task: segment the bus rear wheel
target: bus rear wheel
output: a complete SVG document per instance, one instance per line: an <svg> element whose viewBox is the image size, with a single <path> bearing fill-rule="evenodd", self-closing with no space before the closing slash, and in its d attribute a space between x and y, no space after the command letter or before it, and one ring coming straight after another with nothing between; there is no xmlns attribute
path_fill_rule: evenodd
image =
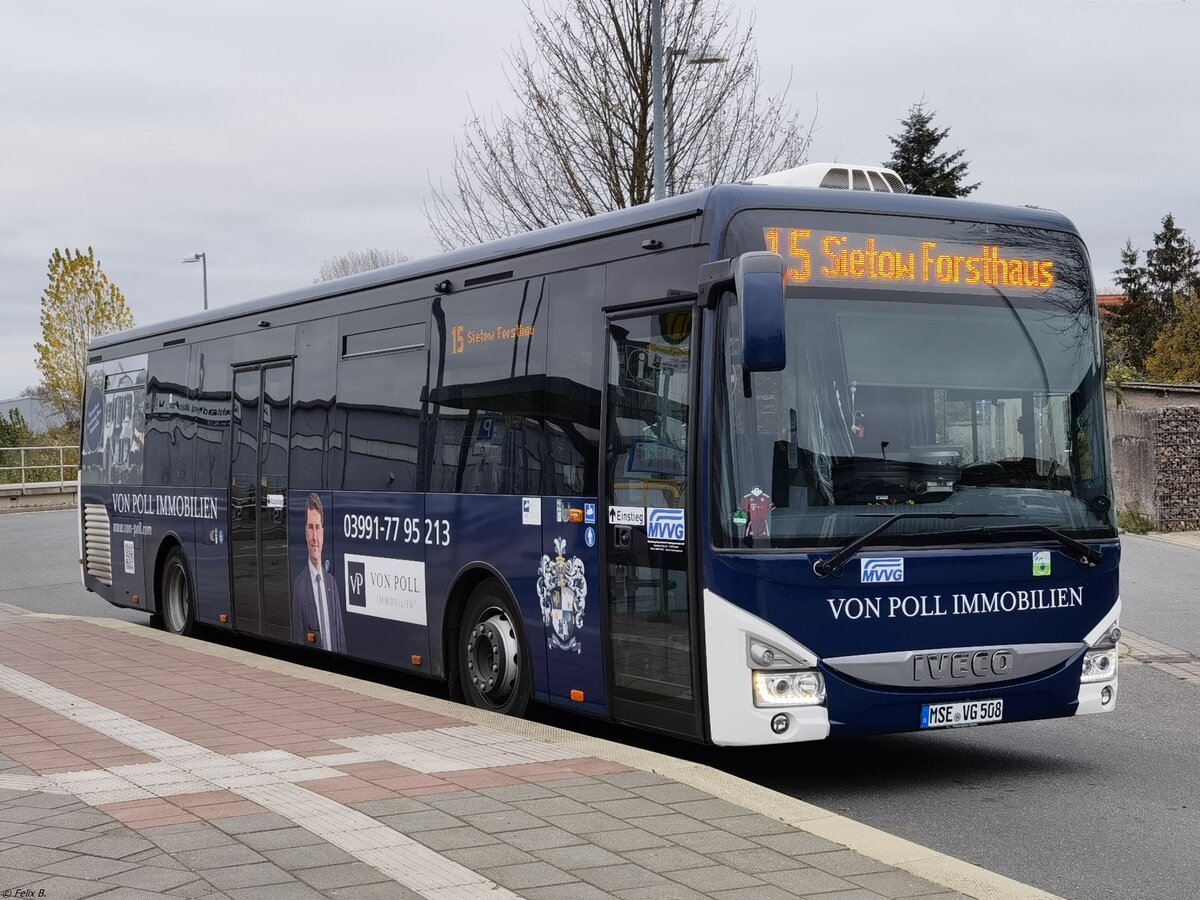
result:
<svg viewBox="0 0 1200 900"><path fill-rule="evenodd" d="M474 706L516 716L524 715L531 696L531 674L520 621L513 612L513 607L500 583L494 579L488 579L475 588L466 604L458 636L458 668L460 684L465 698Z"/></svg>
<svg viewBox="0 0 1200 900"><path fill-rule="evenodd" d="M194 626L194 597L185 555L177 546L169 552L163 567L159 592L159 619L164 630L184 636L191 634Z"/></svg>

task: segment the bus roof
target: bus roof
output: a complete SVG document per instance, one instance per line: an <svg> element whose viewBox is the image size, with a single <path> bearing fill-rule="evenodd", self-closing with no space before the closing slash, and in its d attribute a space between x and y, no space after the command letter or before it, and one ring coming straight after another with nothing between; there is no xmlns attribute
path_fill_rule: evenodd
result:
<svg viewBox="0 0 1200 900"><path fill-rule="evenodd" d="M739 210L749 208L805 209L975 221L1078 233L1072 223L1059 213L1032 207L1009 207L964 200L864 191L820 189L741 183L717 185L703 190L436 255L159 322L95 338L90 348L97 349L170 333L199 325L261 314L284 307L419 278L433 278L471 266L502 261L611 234L633 231L656 223L705 216L705 234L720 234L729 218Z"/></svg>

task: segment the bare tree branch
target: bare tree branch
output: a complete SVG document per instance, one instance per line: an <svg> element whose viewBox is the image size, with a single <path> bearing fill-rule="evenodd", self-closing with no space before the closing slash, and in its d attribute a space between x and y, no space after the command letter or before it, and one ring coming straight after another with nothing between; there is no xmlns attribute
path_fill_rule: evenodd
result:
<svg viewBox="0 0 1200 900"><path fill-rule="evenodd" d="M541 8L526 0L530 47L518 46L508 54L505 74L515 100L513 110L482 117L473 107L453 152L448 181L432 182L423 210L434 236L445 250L648 202L653 195L653 115L651 89L650 0L548 0ZM777 95L766 94L753 36L753 19L744 26L725 10L725 0L663 0L665 125L668 133L667 186L675 194L801 164L806 157L816 116L806 125L786 101L790 82ZM689 48L723 59L721 64L689 65Z"/></svg>
<svg viewBox="0 0 1200 900"><path fill-rule="evenodd" d="M345 254L325 260L322 264L314 283L326 281L387 266L398 264L409 259L407 255L395 250L382 250L375 247L364 251L349 251Z"/></svg>

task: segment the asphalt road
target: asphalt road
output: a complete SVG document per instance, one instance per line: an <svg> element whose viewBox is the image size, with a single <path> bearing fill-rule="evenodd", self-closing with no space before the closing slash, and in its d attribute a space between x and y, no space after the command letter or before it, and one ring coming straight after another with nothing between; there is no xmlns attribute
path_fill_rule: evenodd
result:
<svg viewBox="0 0 1200 900"><path fill-rule="evenodd" d="M78 562L78 517L74 509L41 512L0 514L0 602L37 612L111 617L147 623L148 614L113 607L99 596L83 590Z"/></svg>
<svg viewBox="0 0 1200 900"><path fill-rule="evenodd" d="M1200 551L1144 537L1125 535L1122 539L1121 593L1122 597L1122 627L1145 636L1200 655L1200 593L1197 589L1197 580L1200 575ZM1196 867L1200 874L1200 860Z"/></svg>
<svg viewBox="0 0 1200 900"><path fill-rule="evenodd" d="M728 753L706 750L704 762L905 838L1069 898L1154 898L1158 900L1195 900L1200 885L1200 688L1139 664L1129 664L1121 673L1120 706L1114 714L922 734L835 741L799 748L787 758L763 751Z"/></svg>
<svg viewBox="0 0 1200 900"><path fill-rule="evenodd" d="M1200 892L1200 688L1146 666L1126 662L1122 667L1120 703L1114 714L932 733L836 740L778 750L732 750L699 747L541 709L537 717L562 726L700 761L1065 897L1106 897L1193 900ZM67 512L0 515L0 571L6 572L0 602L44 612L115 616L145 622L147 615L116 609L79 587L74 513ZM1124 628L1200 654L1200 616L1196 612L1194 586L1200 551L1130 536L1124 540L1122 583ZM429 693L439 686L371 667L332 661L329 668ZM276 645L219 636L258 652L291 658L296 651Z"/></svg>

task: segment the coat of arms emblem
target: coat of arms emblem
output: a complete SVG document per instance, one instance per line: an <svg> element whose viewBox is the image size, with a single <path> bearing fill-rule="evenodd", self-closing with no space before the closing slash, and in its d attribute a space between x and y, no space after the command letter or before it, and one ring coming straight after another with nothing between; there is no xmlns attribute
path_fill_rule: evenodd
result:
<svg viewBox="0 0 1200 900"><path fill-rule="evenodd" d="M543 555L539 571L537 590L544 625L551 629L547 646L581 653L582 647L576 632L582 628L586 604L587 586L584 563L577 557L565 558L566 542L562 537L554 539L556 556L553 560L547 555Z"/></svg>

